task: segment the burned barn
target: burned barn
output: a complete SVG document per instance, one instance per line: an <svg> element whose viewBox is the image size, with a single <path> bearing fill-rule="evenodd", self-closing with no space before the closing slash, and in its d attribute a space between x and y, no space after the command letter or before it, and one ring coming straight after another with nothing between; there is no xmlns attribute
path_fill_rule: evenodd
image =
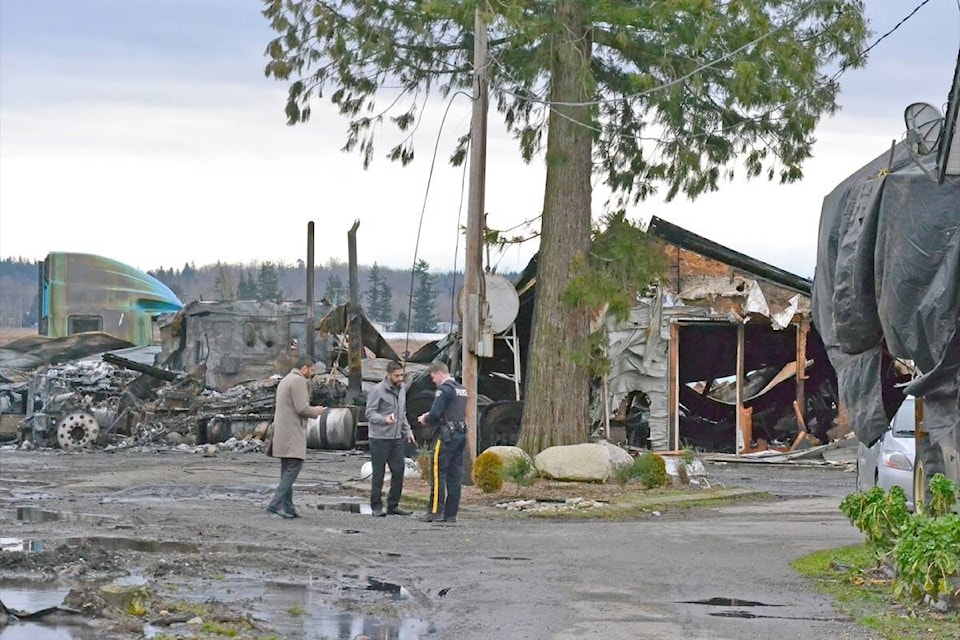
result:
<svg viewBox="0 0 960 640"><path fill-rule="evenodd" d="M596 394L593 417L611 439L660 450L674 450L688 446L715 452L743 453L773 447L787 449L828 441L838 410L836 379L819 337L810 322L810 281L739 253L654 217L648 232L662 240L671 265L670 272L648 297L640 299L625 322L607 321L611 370L603 385L607 392Z"/></svg>
<svg viewBox="0 0 960 640"><path fill-rule="evenodd" d="M691 447L710 452L744 453L771 448L787 450L829 441L847 429L839 421L836 376L810 318L810 281L734 251L654 217L648 231L661 240L671 267L666 277L637 303L623 323L608 317L605 327L611 368L606 378L594 382L591 406L593 435L624 444L662 451ZM514 444L519 436L522 401L514 394L517 379L522 382L532 321L536 265L535 257L515 283L520 302L515 326L511 328L518 349L496 348L493 357L479 360L478 451L492 444ZM444 357L434 349L422 355L426 358Z"/></svg>

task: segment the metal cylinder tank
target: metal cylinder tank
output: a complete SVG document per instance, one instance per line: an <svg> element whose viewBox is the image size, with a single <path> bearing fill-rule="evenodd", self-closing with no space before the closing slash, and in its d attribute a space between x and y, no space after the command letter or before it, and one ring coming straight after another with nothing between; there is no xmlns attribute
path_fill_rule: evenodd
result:
<svg viewBox="0 0 960 640"><path fill-rule="evenodd" d="M348 408L327 408L319 418L312 418L307 421L307 447L313 449L331 449L344 450L353 448L355 441L355 427L353 412Z"/></svg>

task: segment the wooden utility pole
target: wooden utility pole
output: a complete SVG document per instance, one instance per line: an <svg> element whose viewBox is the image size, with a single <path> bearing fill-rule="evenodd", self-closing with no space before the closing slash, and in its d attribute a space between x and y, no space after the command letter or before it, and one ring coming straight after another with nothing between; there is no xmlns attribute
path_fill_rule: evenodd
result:
<svg viewBox="0 0 960 640"><path fill-rule="evenodd" d="M487 31L479 3L475 12L474 57L474 99L471 124L470 171L467 218L465 268L465 294L463 298L462 331L462 379L468 394L468 403L466 419L468 425L466 478L469 478L476 455L477 439L477 346L481 331L481 311L484 305L482 281L483 275L482 258L485 181L486 142L488 101L487 92Z"/></svg>
<svg viewBox="0 0 960 640"><path fill-rule="evenodd" d="M308 221L307 243L306 282L306 298L307 306L306 313L305 352L312 360L316 358L314 341L315 329L315 312L314 308L315 286L314 282L315 278L314 267L315 256L314 251L315 230L313 221Z"/></svg>
<svg viewBox="0 0 960 640"><path fill-rule="evenodd" d="M358 218L348 232L349 301L347 308L348 359L349 364L348 381L348 403L354 404L362 393L362 372L361 368L362 350L362 327L360 315L358 267L356 235L360 222Z"/></svg>

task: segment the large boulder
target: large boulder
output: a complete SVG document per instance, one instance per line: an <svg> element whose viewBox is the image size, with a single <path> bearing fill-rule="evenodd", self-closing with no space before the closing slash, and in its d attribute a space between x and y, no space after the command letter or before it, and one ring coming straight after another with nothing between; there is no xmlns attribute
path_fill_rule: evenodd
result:
<svg viewBox="0 0 960 640"><path fill-rule="evenodd" d="M549 447L534 457L534 464L541 477L570 481L605 482L611 477L615 468L623 464L632 464L632 457L620 448L607 442Z"/></svg>
<svg viewBox="0 0 960 640"><path fill-rule="evenodd" d="M521 448L514 446L505 446L500 445L487 448L484 452L490 452L498 456L505 466L507 465L516 458L526 458L533 466L533 461L527 453Z"/></svg>

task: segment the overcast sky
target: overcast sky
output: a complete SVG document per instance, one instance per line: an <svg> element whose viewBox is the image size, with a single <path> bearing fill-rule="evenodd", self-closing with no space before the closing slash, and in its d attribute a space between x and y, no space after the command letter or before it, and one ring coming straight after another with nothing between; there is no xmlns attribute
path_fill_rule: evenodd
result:
<svg viewBox="0 0 960 640"><path fill-rule="evenodd" d="M255 0L0 0L0 256L39 259L52 250L101 254L146 270L195 263L305 260L307 221L317 223L317 262L347 258L347 229L359 218L358 261L408 269L414 260L421 214L424 222L417 255L442 272L463 266L463 244L457 235L458 214L467 220L461 202L463 170L446 164L453 140L469 130L469 100L458 97L447 117L429 196L423 208L431 157L446 103L437 102L419 129L414 165L402 168L382 157L389 145L383 143L371 169L364 171L359 155L342 153L346 123L327 102L314 106L311 123L289 128L284 118L285 85L264 77L264 49L272 34ZM671 204L649 199L630 212L637 221L658 216L732 248L801 275L813 275L819 212L823 196L847 175L886 150L903 132L902 111L909 102L927 101L943 109L960 43L960 0L933 0L871 52L867 67L842 75L841 113L821 123L813 159L806 164L803 183L783 187L759 181L723 185L720 192ZM543 199L543 161L523 165L515 143L495 126L498 116L492 111L487 176L488 224L505 229L538 215ZM874 39L908 15L922 0L875 0L867 3ZM501 270L520 270L537 247L527 246L491 256ZM606 196L597 192L595 216Z"/></svg>

